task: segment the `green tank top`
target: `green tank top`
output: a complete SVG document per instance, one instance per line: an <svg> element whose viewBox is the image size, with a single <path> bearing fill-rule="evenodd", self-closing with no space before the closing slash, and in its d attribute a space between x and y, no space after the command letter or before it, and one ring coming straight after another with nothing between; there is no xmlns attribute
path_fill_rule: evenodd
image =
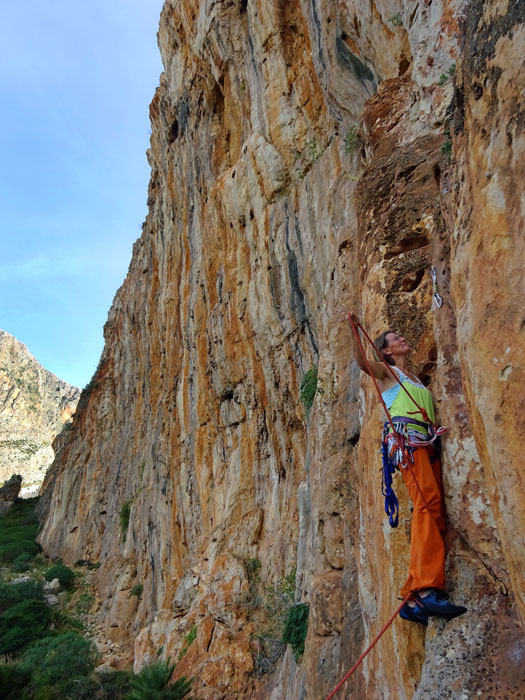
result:
<svg viewBox="0 0 525 700"><path fill-rule="evenodd" d="M432 393L421 384L417 384L411 380L400 370L395 368L398 373L403 386L420 406L425 409L431 421L435 424L435 413ZM422 422L426 422L417 407L402 388L396 384L398 390L396 395L389 408L390 413L393 417L397 416L410 417ZM422 433L426 432L424 428L418 425L408 424L410 428L412 428Z"/></svg>

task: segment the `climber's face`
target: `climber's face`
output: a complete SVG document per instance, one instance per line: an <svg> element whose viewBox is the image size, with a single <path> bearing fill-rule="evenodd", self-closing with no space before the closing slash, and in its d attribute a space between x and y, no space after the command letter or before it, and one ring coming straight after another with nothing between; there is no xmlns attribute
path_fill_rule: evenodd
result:
<svg viewBox="0 0 525 700"><path fill-rule="evenodd" d="M396 356L402 356L410 354L411 349L404 337L392 332L387 334L386 339L388 343L383 353L391 355L395 359Z"/></svg>

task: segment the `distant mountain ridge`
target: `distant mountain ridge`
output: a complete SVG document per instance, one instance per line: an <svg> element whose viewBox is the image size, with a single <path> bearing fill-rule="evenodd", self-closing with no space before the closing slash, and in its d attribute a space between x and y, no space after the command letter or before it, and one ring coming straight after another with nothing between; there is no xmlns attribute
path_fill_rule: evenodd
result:
<svg viewBox="0 0 525 700"><path fill-rule="evenodd" d="M51 444L56 435L62 430L65 424L71 423L81 390L63 381L47 370L33 357L25 345L5 331L0 330L0 485L15 473L23 475L23 488L39 486L42 482L46 471L55 457Z"/></svg>

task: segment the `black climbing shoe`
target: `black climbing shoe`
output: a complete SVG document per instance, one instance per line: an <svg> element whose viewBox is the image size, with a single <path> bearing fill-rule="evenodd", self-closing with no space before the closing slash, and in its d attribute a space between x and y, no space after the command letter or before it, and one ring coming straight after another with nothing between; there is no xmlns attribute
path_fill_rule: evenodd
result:
<svg viewBox="0 0 525 700"><path fill-rule="evenodd" d="M416 593L414 597L416 602L416 606L419 614L426 617L433 616L438 616L450 620L467 612L467 607L455 605L449 601L448 596L445 592L438 589L433 589L426 597L421 597Z"/></svg>
<svg viewBox="0 0 525 700"><path fill-rule="evenodd" d="M419 611L418 607L412 607L407 603L399 610L399 616L403 619L408 621L415 622L422 624L427 627L428 621L427 616L423 614Z"/></svg>

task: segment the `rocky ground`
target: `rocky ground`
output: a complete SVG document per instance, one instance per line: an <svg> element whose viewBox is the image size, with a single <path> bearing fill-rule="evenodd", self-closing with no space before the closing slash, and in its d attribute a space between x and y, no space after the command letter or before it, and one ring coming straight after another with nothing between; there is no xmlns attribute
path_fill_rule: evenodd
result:
<svg viewBox="0 0 525 700"><path fill-rule="evenodd" d="M44 555L38 555L28 571L23 573L15 573L10 566L0 566L0 580L5 583L15 584L26 581L43 581L44 593L44 599L47 604L62 615L74 622L73 626L81 631L82 635L93 641L100 656L98 670L129 668L130 664L126 663L118 643L108 640L97 618L97 613L101 604L96 597L96 588L92 582L96 567L89 568L89 566L69 567L75 572L75 582L73 588L67 588L61 585L57 577L51 581L44 580L44 574L52 564Z"/></svg>

